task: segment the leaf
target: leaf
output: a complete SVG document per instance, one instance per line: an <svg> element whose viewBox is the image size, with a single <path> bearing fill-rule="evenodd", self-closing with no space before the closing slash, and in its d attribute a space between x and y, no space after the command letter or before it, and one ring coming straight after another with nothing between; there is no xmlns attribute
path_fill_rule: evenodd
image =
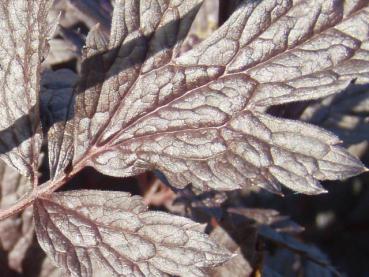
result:
<svg viewBox="0 0 369 277"><path fill-rule="evenodd" d="M26 253L33 241L34 227L32 220L32 207L29 207L20 214L6 219L0 222L0 251L5 251L9 268L18 272L23 272L23 264L26 254ZM15 204L31 187L26 178L2 162L0 162L0 208L3 209Z"/></svg>
<svg viewBox="0 0 369 277"><path fill-rule="evenodd" d="M85 61L82 67L82 77L77 93L75 124L76 135L75 142L75 161L85 155L86 149L90 147L92 142L99 131L101 125L106 125L110 120L108 112L116 109L121 100L140 74L140 64L144 61L147 54L151 56L145 63L145 71L149 71L153 68L161 67L163 63L169 62L171 57L180 47L180 39L185 37L186 32L190 26L191 20L194 16L195 11L190 9L198 9L200 1L179 1L177 5L172 1L163 2L153 1L146 1L142 2L129 0L117 2L114 12L111 35L109 45L105 40L103 34L98 26L92 29L86 40L86 46ZM114 56L106 62L102 52L111 49L106 55L110 54ZM157 28L161 28L161 32L153 33ZM105 74L107 81L103 82ZM140 13L139 17L134 13ZM165 36L171 34L170 38Z"/></svg>
<svg viewBox="0 0 369 277"><path fill-rule="evenodd" d="M41 138L38 129L39 125L38 100L40 77L40 65L43 58L49 27L46 19L48 10L52 1L46 0L37 1L33 0L28 1L18 0L2 0L0 6L0 78L1 90L0 99L0 157L10 165L17 169L20 173L31 177L35 183L38 166L38 156L41 142Z"/></svg>
<svg viewBox="0 0 369 277"><path fill-rule="evenodd" d="M41 246L50 257L71 276L94 276L96 270L103 268L113 276L165 276L169 274L181 276L205 276L204 269L224 262L230 258L230 254L209 240L208 236L202 233L202 226L188 219L160 212L149 211L138 196L131 196L127 193L121 192L111 192L80 190L53 194L47 199L38 199L34 205L35 215L36 233Z"/></svg>
<svg viewBox="0 0 369 277"><path fill-rule="evenodd" d="M326 192L317 181L328 179L343 179L365 171L363 164L338 145L341 141L334 134L301 122L276 118L264 113L269 106L324 97L337 93L346 88L354 78L357 83L368 82L368 5L365 0L345 5L343 0L294 2L286 0L245 1L223 25L206 40L182 55L177 52L201 1L117 1L114 13L110 40L106 41L99 27L94 28L88 35L81 81L77 91L74 134L74 166L89 165L106 174L119 177L135 175L149 169L158 169L166 175L173 186L181 188L191 183L199 189L232 190L242 187L259 186L274 191L280 191L280 183L298 192L312 194Z"/></svg>

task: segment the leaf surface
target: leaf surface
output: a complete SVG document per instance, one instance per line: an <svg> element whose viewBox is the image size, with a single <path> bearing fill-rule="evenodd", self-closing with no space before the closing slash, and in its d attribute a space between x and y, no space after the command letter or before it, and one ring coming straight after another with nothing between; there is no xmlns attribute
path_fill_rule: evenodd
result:
<svg viewBox="0 0 369 277"><path fill-rule="evenodd" d="M0 252L4 251L6 254L8 267L13 270L21 273L23 270L25 256L33 241L34 231L34 226L32 220L32 207L28 207L18 215L13 216L2 221L0 221ZM8 166L2 161L0 163L0 208L4 209L16 203L31 187L26 177L22 176L12 168Z"/></svg>
<svg viewBox="0 0 369 277"><path fill-rule="evenodd" d="M94 167L103 173L115 176L132 176L149 169L160 169L174 186L182 188L190 183L201 189L231 190L255 185L279 192L280 183L300 193L315 194L324 192L318 181L328 179L343 179L364 171L363 164L338 145L341 141L334 135L317 127L296 121L280 119L265 114L266 108L275 105L324 97L343 91L354 78L357 83L366 83L369 77L368 30L368 5L366 0L344 5L344 1L282 1L267 0L263 1L245 1L223 25L206 40L182 55L177 55L178 43L187 31L199 1L118 1L115 9L110 41L106 41L97 27L88 36L82 81L78 89L75 129L75 163L82 162Z"/></svg>
<svg viewBox="0 0 369 277"><path fill-rule="evenodd" d="M50 31L46 19L48 10L52 1L46 0L37 1L33 0L28 1L18 0L5 0L0 2L0 87L0 118L0 157L23 174L34 178L38 167L38 157L41 141L40 135L37 130L39 126L38 99L40 76L40 67L46 45L46 37Z"/></svg>
<svg viewBox="0 0 369 277"><path fill-rule="evenodd" d="M35 204L35 219L37 236L41 246L52 259L70 276L95 276L96 270L104 270L110 272L111 276L166 276L170 274L180 276L205 276L204 269L224 262L230 258L230 253L216 245L202 231L202 226L188 219L161 212L148 211L146 206L142 202L141 197L131 196L127 193L121 192L87 191L83 190L52 194L48 199L38 200Z"/></svg>

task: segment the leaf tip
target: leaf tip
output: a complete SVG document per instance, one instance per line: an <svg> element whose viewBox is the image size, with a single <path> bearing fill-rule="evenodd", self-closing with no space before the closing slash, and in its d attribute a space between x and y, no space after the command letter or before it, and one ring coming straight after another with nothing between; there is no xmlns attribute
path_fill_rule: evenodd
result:
<svg viewBox="0 0 369 277"><path fill-rule="evenodd" d="M231 253L230 258L228 259L232 259L238 256L240 254L236 253Z"/></svg>
<svg viewBox="0 0 369 277"><path fill-rule="evenodd" d="M329 191L324 188L319 184L319 185L312 187L314 186L312 186L310 191L306 193L312 195L325 194L329 192Z"/></svg>

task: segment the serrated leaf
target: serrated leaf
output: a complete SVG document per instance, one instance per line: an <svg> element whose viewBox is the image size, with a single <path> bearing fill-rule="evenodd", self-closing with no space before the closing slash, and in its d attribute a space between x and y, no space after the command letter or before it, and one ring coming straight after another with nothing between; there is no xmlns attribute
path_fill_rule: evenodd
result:
<svg viewBox="0 0 369 277"><path fill-rule="evenodd" d="M46 0L37 1L33 0L28 1L18 0L3 0L0 4L0 82L1 86L0 91L0 157L23 174L35 179L38 166L38 157L41 141L40 135L37 130L39 126L38 99L40 76L40 67L46 45L46 38L48 34L47 13L52 1Z"/></svg>
<svg viewBox="0 0 369 277"><path fill-rule="evenodd" d="M80 159L91 146L102 125L106 125L111 120L109 113L118 108L120 102L139 76L143 65L142 71L148 72L169 62L179 49L188 29L201 1L138 1L128 0L126 1L117 1L114 12L110 42L106 42L99 26L94 27L86 39L85 61L82 67L82 77L77 93L75 131L76 129L75 148L75 160ZM103 53L109 49L111 50L104 57ZM161 32L154 32L160 27Z"/></svg>
<svg viewBox="0 0 369 277"><path fill-rule="evenodd" d="M188 219L161 212L152 212L147 210L140 197L121 192L87 191L80 190L53 194L47 199L39 199L35 204L35 220L37 236L41 246L50 257L70 276L94 276L95 271L100 269L110 272L111 276L166 276L170 274L180 276L205 276L204 269L220 264L230 258L230 253L209 240L208 236L202 233L202 226Z"/></svg>
<svg viewBox="0 0 369 277"><path fill-rule="evenodd" d="M81 84L77 91L74 151L74 163L88 164L105 174L116 176L131 176L153 168L163 171L173 186L183 187L190 183L201 189L231 190L256 185L278 192L280 183L296 191L309 194L325 192L317 180L346 178L364 171L364 166L339 145L340 141L336 136L319 128L300 122L275 118L264 113L272 105L319 98L334 94L346 88L353 79L358 83L367 83L369 75L368 32L368 4L365 0L349 4L337 0L325 1L245 1L222 27L192 50L178 56L177 50L201 1L117 1L114 13L110 42L106 41L97 27L90 33L87 40Z"/></svg>

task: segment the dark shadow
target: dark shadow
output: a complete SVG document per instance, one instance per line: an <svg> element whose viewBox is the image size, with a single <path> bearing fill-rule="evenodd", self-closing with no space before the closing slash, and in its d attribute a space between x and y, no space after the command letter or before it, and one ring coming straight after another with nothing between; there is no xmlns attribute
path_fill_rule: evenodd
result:
<svg viewBox="0 0 369 277"><path fill-rule="evenodd" d="M21 276L34 277L39 277L41 272L43 263L46 257L45 253L41 248L37 240L36 234L34 234L32 241L32 243L25 253L25 256L22 263L22 271L23 271Z"/></svg>
<svg viewBox="0 0 369 277"><path fill-rule="evenodd" d="M123 178L108 176L101 173L91 167L86 167L82 170L62 187L59 191L81 190L85 189L92 190L119 191L125 191L130 193L133 195L139 195L140 192L137 179L134 177L129 177Z"/></svg>
<svg viewBox="0 0 369 277"><path fill-rule="evenodd" d="M265 249L262 249L260 239L258 236L257 227L254 221L239 215L227 212L225 212L222 220L218 221L219 225L227 234L236 245L236 248L228 249L235 252L239 246L240 253L245 261L249 264L252 269L252 272L250 276L258 276L257 272L259 267L263 264L263 256L262 251ZM228 241L228 247L232 245ZM222 207L226 210L226 206Z"/></svg>
<svg viewBox="0 0 369 277"><path fill-rule="evenodd" d="M349 146L355 144L368 140L369 134L369 126L365 119L369 115L362 112L355 112L354 108L358 106L364 99L369 99L369 85L357 85L353 84L340 94L335 95L331 103L326 106L320 105L318 109L315 110L311 118L311 123L319 125L322 122L327 122L330 118L333 124L328 125L323 127L328 128L342 139L345 146ZM344 115L354 116L360 120L348 128L340 126L338 127L334 122L337 123L341 121Z"/></svg>
<svg viewBox="0 0 369 277"><path fill-rule="evenodd" d="M8 260L7 253L1 249L0 250L0 269L1 277L21 277L21 274L9 268L8 264Z"/></svg>
<svg viewBox="0 0 369 277"><path fill-rule="evenodd" d="M219 26L221 26L237 8L244 0L219 0L219 22Z"/></svg>

